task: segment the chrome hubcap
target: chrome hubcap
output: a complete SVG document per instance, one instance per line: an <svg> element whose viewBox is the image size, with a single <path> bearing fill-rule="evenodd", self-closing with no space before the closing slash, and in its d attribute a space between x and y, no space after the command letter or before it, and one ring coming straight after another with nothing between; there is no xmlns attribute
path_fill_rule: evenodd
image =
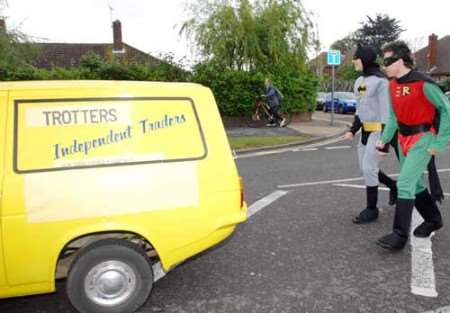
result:
<svg viewBox="0 0 450 313"><path fill-rule="evenodd" d="M90 270L86 277L84 286L87 297L92 301L99 305L106 306L115 306L127 301L136 289L136 275L130 266L120 261L107 261L99 264Z"/></svg>

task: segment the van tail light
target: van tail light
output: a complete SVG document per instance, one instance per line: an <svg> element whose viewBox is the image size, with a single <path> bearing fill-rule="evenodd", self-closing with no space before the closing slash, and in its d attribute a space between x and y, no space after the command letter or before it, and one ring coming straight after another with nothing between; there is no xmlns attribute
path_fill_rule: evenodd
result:
<svg viewBox="0 0 450 313"><path fill-rule="evenodd" d="M240 197L240 207L242 208L244 205L244 182L242 177L239 177Z"/></svg>

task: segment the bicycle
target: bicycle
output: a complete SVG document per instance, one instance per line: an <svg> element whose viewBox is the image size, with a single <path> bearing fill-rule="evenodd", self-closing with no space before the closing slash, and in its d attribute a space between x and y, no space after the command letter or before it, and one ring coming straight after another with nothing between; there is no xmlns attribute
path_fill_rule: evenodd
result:
<svg viewBox="0 0 450 313"><path fill-rule="evenodd" d="M273 126L283 127L287 126L291 121L292 118L290 114L286 113L278 113L283 119L282 121L274 123L274 118L270 111L270 107L266 100L264 96L258 96L255 100L255 107L256 107L255 111L252 115L252 123L247 126L252 127L257 127L270 126L275 127Z"/></svg>

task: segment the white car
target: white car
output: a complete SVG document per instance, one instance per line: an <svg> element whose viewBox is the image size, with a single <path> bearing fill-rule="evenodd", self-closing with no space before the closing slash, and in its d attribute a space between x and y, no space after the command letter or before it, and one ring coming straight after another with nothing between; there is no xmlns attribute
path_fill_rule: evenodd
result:
<svg viewBox="0 0 450 313"><path fill-rule="evenodd" d="M445 94L449 99L450 101L450 91L446 91L448 92L445 92Z"/></svg>

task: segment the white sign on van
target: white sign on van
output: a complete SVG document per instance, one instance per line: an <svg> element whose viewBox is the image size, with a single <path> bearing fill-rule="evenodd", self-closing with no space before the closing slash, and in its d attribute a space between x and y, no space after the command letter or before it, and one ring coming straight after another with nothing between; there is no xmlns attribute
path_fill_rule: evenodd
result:
<svg viewBox="0 0 450 313"><path fill-rule="evenodd" d="M79 101L43 102L19 103L16 111L17 143L16 165L18 171L24 172L81 167L108 166L114 164L171 161L183 161L203 158L207 153L198 119L192 102L188 100L170 99L132 99L127 102L119 99L115 102L89 99Z"/></svg>
<svg viewBox="0 0 450 313"><path fill-rule="evenodd" d="M107 104L109 105L99 104L101 105L77 106L56 106L34 107L30 107L26 109L26 127L51 127L74 126L100 124L116 123L119 124L130 124L131 119L130 118L129 106L117 104Z"/></svg>
<svg viewBox="0 0 450 313"><path fill-rule="evenodd" d="M199 187L198 162L176 162L174 163L163 163L134 167L95 168L89 171L81 170L58 172L43 172L38 175L25 175L25 200L27 219L28 223L39 223L111 216L182 208L194 208L199 206Z"/></svg>

